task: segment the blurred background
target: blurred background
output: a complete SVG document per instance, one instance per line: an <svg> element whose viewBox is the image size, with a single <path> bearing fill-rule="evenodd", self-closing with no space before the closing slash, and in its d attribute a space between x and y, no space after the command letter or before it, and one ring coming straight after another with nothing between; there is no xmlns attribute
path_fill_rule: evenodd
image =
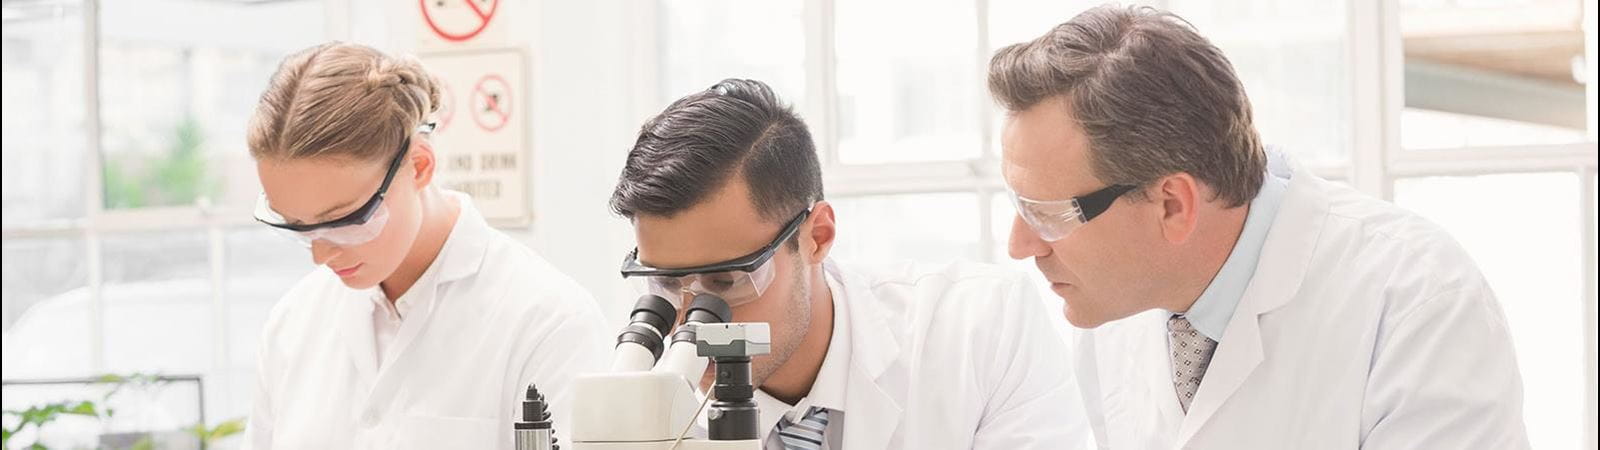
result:
<svg viewBox="0 0 1600 450"><path fill-rule="evenodd" d="M396 52L421 52L418 4L374 0L3 0L3 304L4 423L7 433L65 448L237 446L232 430L249 411L258 335L269 309L290 284L313 269L307 251L252 222L250 212L259 189L242 134L261 89L285 54L327 40L349 40ZM770 82L812 125L841 230L837 258L864 261L981 259L1031 271L1031 263L1008 260L1004 245L1012 214L997 168L1000 113L983 90L988 56L998 47L1033 38L1098 1L988 0L679 0L661 1L454 0L499 7L500 39L526 57L526 76L511 89L527 92L527 219L499 224L585 285L619 324L634 292L616 276L617 260L634 245L628 223L610 215L605 203L639 124L675 99L731 76ZM1527 428L1537 449L1596 449L1596 173L1595 0L1171 0L1146 2L1184 16L1226 52L1246 85L1263 138L1326 177L1412 209L1451 230L1485 271L1510 321L1525 383Z"/></svg>

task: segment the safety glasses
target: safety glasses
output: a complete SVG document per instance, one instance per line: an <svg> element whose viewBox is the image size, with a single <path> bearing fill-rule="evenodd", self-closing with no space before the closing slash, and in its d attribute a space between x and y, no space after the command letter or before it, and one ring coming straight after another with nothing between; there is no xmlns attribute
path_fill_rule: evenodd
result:
<svg viewBox="0 0 1600 450"><path fill-rule="evenodd" d="M786 223L775 239L760 249L743 257L723 262L687 268L665 269L646 266L638 260L637 247L627 255L623 263L621 273L623 277L637 280L642 291L669 299L677 307L686 293L690 296L707 293L721 297L731 306L738 306L755 300L766 291L775 277L772 257L780 246L795 234L810 212L809 208L802 211Z"/></svg>
<svg viewBox="0 0 1600 450"><path fill-rule="evenodd" d="M1049 242L1061 240L1081 226L1107 210L1119 197L1133 190L1136 186L1126 185L1112 185L1086 195L1063 200L1045 201L1030 199L1011 192L1012 197L1017 213L1042 240Z"/></svg>
<svg viewBox="0 0 1600 450"><path fill-rule="evenodd" d="M345 247L359 245L369 242L380 234L387 223L389 215L383 201L409 149L411 140L409 133L403 139L388 167L379 188L367 201L354 211L342 217L325 222L310 224L293 223L272 209L264 192L259 196L254 214L256 220L280 232L288 238L308 247L315 241L322 240L337 246ZM432 133L434 123L426 123L416 128L419 133Z"/></svg>

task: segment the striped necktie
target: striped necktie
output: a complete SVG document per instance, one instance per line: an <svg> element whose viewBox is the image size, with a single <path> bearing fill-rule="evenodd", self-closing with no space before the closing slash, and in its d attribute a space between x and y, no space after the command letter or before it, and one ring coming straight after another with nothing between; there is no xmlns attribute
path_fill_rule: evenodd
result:
<svg viewBox="0 0 1600 450"><path fill-rule="evenodd" d="M796 423L790 421L786 418L778 423L776 429L784 446L784 450L819 450L823 447L824 433L828 423L828 409L819 407L812 407L800 421Z"/></svg>

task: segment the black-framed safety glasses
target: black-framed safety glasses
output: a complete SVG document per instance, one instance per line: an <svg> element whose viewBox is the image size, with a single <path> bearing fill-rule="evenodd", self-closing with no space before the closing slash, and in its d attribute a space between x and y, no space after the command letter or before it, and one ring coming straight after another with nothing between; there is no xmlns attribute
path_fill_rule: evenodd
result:
<svg viewBox="0 0 1600 450"><path fill-rule="evenodd" d="M788 221L772 241L758 250L744 256L723 262L692 267L667 269L647 266L638 260L638 249L631 250L623 262L621 271L622 277L640 280L641 290L661 296L675 303L680 302L684 294L711 293L723 298L730 306L737 306L755 300L769 287L775 277L772 259L777 250L794 235L809 216L811 211L808 207Z"/></svg>

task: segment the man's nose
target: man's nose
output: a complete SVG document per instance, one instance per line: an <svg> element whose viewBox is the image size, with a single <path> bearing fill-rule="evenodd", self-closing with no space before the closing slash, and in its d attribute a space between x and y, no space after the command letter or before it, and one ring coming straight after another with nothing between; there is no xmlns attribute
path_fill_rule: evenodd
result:
<svg viewBox="0 0 1600 450"><path fill-rule="evenodd" d="M1008 254L1012 259L1021 260L1046 256L1050 254L1051 250L1048 242L1044 241L1019 215L1014 214L1008 241Z"/></svg>

